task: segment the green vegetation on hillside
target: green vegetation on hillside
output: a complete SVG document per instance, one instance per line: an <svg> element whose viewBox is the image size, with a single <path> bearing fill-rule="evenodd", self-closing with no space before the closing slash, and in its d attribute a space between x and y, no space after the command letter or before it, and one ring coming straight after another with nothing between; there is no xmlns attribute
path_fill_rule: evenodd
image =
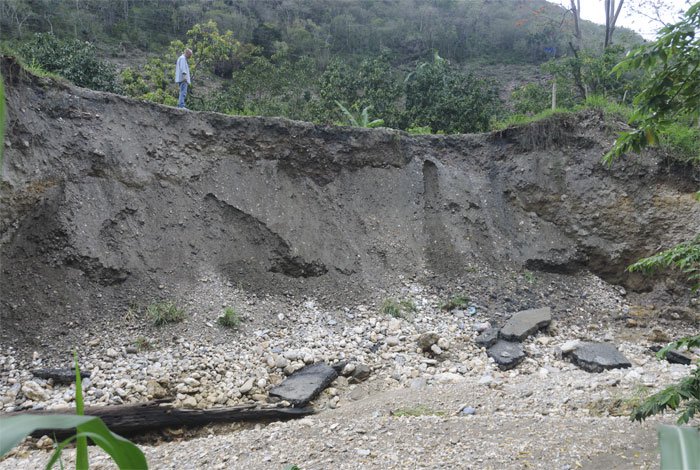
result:
<svg viewBox="0 0 700 470"><path fill-rule="evenodd" d="M123 93L133 97L174 106L178 93L171 77L174 62L185 47L193 48L192 71L193 81L188 98L188 108L234 114L279 116L322 123L360 125L365 112L369 123L412 131L443 133L484 131L513 110L533 114L550 106L552 80L559 82L558 100L565 107L582 101L587 93L576 93L576 89L598 93L601 88L620 96L625 86L603 76L613 59L599 61L604 27L582 22L582 49L571 62L572 15L567 10L543 0L434 0L290 0L283 3L255 0L186 1L182 0L127 1L83 0L76 2L15 0L0 4L0 28L5 48L12 48L27 65L58 74L82 86ZM541 77L515 93L517 103L503 102L505 85L511 81L502 64L521 64ZM620 44L637 44L641 38L623 29L615 36ZM118 63L119 77L110 62ZM549 64L538 73L538 65Z"/></svg>

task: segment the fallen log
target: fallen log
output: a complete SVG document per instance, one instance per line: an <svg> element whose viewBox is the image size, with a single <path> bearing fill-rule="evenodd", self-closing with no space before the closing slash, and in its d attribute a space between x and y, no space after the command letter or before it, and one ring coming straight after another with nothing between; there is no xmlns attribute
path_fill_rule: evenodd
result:
<svg viewBox="0 0 700 470"><path fill-rule="evenodd" d="M200 410L175 408L162 401L153 401L141 404L98 407L89 407L85 409L85 415L98 417L102 419L111 431L122 436L132 436L168 428L191 427L200 427L208 424L219 423L244 422L263 422L295 419L314 414L313 408L255 408L255 405L244 405L235 407L206 409ZM43 435L54 436L60 440L71 435L76 431L43 429L35 431L31 436L38 437ZM13 415L26 414L69 414L68 411L62 413L56 410L48 411L41 410L37 411L28 411L6 414L5 417Z"/></svg>
<svg viewBox="0 0 700 470"><path fill-rule="evenodd" d="M51 379L58 384L71 384L75 382L75 376L76 378L75 370L70 368L55 368L53 369L35 369L31 371L34 376L45 379ZM85 379L90 377L90 372L80 371L81 379Z"/></svg>

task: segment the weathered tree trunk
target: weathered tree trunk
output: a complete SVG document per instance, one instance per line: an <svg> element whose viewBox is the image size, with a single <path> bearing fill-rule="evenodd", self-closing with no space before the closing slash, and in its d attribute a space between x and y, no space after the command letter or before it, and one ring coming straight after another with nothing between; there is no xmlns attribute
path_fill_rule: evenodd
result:
<svg viewBox="0 0 700 470"><path fill-rule="evenodd" d="M301 408L279 408L257 409L252 406L243 406L200 410L176 409L160 401L155 401L146 403L134 405L95 407L86 408L84 415L100 417L114 433L124 436L130 436L172 427L197 427L215 423L249 422L287 420L304 417L314 413L313 409L309 407ZM74 431L45 429L36 431L32 436L39 437L43 435L55 436L59 439L72 435ZM28 411L21 414L55 414L55 411Z"/></svg>
<svg viewBox="0 0 700 470"><path fill-rule="evenodd" d="M616 23L622 7L624 0L619 0L619 4L615 8L615 0L605 0L605 9L606 21L605 40L604 47L606 48L612 44L612 38Z"/></svg>
<svg viewBox="0 0 700 470"><path fill-rule="evenodd" d="M582 37L580 27L580 0L570 0L571 8L574 18L574 36L576 40L576 50L581 50L582 44Z"/></svg>

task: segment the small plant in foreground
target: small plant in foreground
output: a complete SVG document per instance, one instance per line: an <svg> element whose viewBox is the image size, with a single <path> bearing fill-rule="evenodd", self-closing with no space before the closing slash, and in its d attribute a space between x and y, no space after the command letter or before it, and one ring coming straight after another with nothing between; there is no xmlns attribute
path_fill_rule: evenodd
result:
<svg viewBox="0 0 700 470"><path fill-rule="evenodd" d="M441 309L447 311L454 310L460 308L464 308L468 307L469 299L466 295L459 294L454 295L444 303L441 305Z"/></svg>
<svg viewBox="0 0 700 470"><path fill-rule="evenodd" d="M221 326L234 329L239 327L242 321L242 319L238 313L231 307L226 307L222 316L218 318L218 322Z"/></svg>
<svg viewBox="0 0 700 470"><path fill-rule="evenodd" d="M151 304L147 307L146 312L148 316L156 326L161 326L170 323L180 322L184 320L186 316L184 311L176 306L174 302L159 302Z"/></svg>
<svg viewBox="0 0 700 470"><path fill-rule="evenodd" d="M137 349L139 351L146 351L150 350L154 347L153 346L149 339L143 336L138 336L134 341L134 345Z"/></svg>
<svg viewBox="0 0 700 470"><path fill-rule="evenodd" d="M100 418L92 416L84 416L84 406L80 373L77 357L75 354L76 396L76 415L59 414L41 415L22 415L5 418L0 422L0 459L22 441L25 437L40 429L67 430L76 428L76 433L58 444L45 468L50 470L59 460L63 449L76 440L76 469L89 469L87 439L91 440L109 454L119 468L139 470L148 468L145 457L139 448L129 441L111 432Z"/></svg>

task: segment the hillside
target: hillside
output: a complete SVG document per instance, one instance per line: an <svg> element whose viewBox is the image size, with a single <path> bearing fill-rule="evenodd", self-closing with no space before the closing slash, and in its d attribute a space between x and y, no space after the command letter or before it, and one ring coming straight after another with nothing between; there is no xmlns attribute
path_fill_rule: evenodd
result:
<svg viewBox="0 0 700 470"><path fill-rule="evenodd" d="M454 0L430 2L415 0L347 1L305 0L286 1L110 2L99 0L59 4L53 9L42 3L20 0L2 6L7 14L0 16L0 37L7 54L17 54L25 62L62 75L80 86L123 94L136 98L173 106L178 93L171 79L173 64L186 45L194 50L192 82L187 106L191 109L238 115L276 116L325 124L351 122L341 106L357 117L366 109L372 119L381 119L384 126L421 133L483 132L513 113L535 113L551 106L551 81L558 81L559 107L570 107L583 102L589 93L607 95L615 101L629 101L636 88L630 77L614 82L605 72L641 37L618 27L614 46L601 58L604 27L583 21L581 44L571 38L574 30L571 12L543 0L515 1ZM512 94L524 86L531 87L518 97ZM443 90L430 84L441 81ZM539 66L553 60L544 71Z"/></svg>
<svg viewBox="0 0 700 470"><path fill-rule="evenodd" d="M481 59L491 62L538 63L554 54L565 55L573 28L572 19L563 8L543 0L442 0L438 1L406 0L359 1L293 0L282 2L271 0L172 1L168 0L114 2L102 0L90 0L77 3L64 2L51 6L45 3L21 0L3 4L0 19L0 37L5 40L23 40L33 33L51 31L59 37L70 37L95 43L109 53L159 52L173 40L180 39L196 24L214 20L221 31L231 30L238 41L261 47L268 56L281 47L288 47L294 57L311 56L320 60L322 56L343 58L375 56L388 49L398 65L429 57L435 49L445 58L459 62ZM589 47L602 47L603 27L584 21L581 27ZM619 44L628 45L641 42L639 36L624 28L617 31ZM557 49L548 53L544 48Z"/></svg>

